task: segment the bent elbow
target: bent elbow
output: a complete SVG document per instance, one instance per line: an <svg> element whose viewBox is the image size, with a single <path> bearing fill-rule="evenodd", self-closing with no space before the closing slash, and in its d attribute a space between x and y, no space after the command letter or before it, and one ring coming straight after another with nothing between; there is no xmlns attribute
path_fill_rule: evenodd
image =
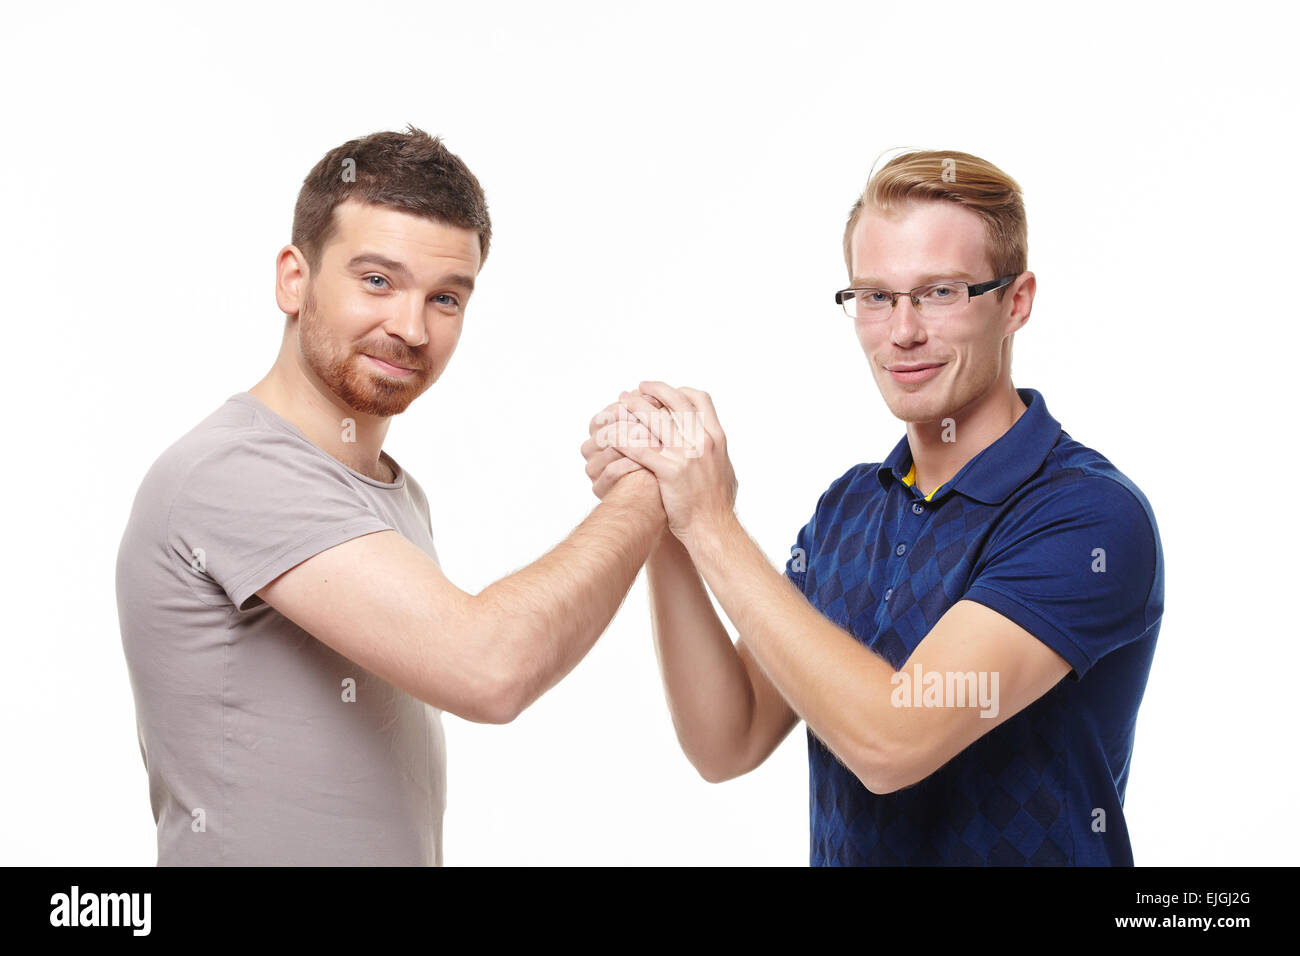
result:
<svg viewBox="0 0 1300 956"><path fill-rule="evenodd" d="M719 784L735 778L737 774L723 771L719 768L704 765L694 764L695 768L702 779L711 784Z"/></svg>
<svg viewBox="0 0 1300 956"><path fill-rule="evenodd" d="M444 703L440 705L433 698L437 695L429 695L424 698L428 703L448 711L465 720L476 723L501 725L510 723L521 713L525 706L516 681L508 675L499 671L489 670L476 674L463 676L458 692L459 706Z"/></svg>
<svg viewBox="0 0 1300 956"><path fill-rule="evenodd" d="M718 727L710 728L715 734L705 737L685 732L685 725L678 726L678 719L674 717L678 742L683 752L701 778L712 785L736 779L749 773L761 764L768 757L768 752L758 752L750 735L741 733L717 734Z"/></svg>
<svg viewBox="0 0 1300 956"><path fill-rule="evenodd" d="M852 764L846 764L867 790L876 795L885 795L901 789L910 784L900 772L903 768L903 762L897 755L872 748L867 748L857 754Z"/></svg>
<svg viewBox="0 0 1300 956"><path fill-rule="evenodd" d="M866 789L874 795L884 795L892 793L902 788L903 784L892 779L871 773L855 772L855 774Z"/></svg>
<svg viewBox="0 0 1300 956"><path fill-rule="evenodd" d="M488 724L503 725L513 722L521 711L505 698L500 698L486 703L477 722Z"/></svg>
<svg viewBox="0 0 1300 956"><path fill-rule="evenodd" d="M518 707L508 694L486 692L478 695L456 714L468 721L483 724L504 725L513 722L522 709Z"/></svg>
<svg viewBox="0 0 1300 956"><path fill-rule="evenodd" d="M873 763L854 770L855 774L867 789L877 795L884 795L896 792L920 783L938 769L937 767L925 767L915 761L897 756L891 760Z"/></svg>
<svg viewBox="0 0 1300 956"><path fill-rule="evenodd" d="M712 757L692 752L683 745L683 750L692 765L703 780L711 784L716 784L735 779L750 771L752 766L740 764L733 760L721 757L715 753Z"/></svg>
<svg viewBox="0 0 1300 956"><path fill-rule="evenodd" d="M498 623L483 613L479 613L472 643L476 651L469 665L470 672L464 692L467 703L466 713L459 715L477 723L503 725L513 722L530 703L519 667L510 652L511 642Z"/></svg>
<svg viewBox="0 0 1300 956"><path fill-rule="evenodd" d="M512 723L526 708L527 701L520 684L512 675L500 675L489 681L480 699L481 722L500 725Z"/></svg>

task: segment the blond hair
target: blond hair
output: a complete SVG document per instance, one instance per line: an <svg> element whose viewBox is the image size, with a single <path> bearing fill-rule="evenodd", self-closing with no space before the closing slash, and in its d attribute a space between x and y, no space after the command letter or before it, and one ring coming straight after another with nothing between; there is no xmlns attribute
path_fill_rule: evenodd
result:
<svg viewBox="0 0 1300 956"><path fill-rule="evenodd" d="M843 238L845 261L852 281L851 240L853 231L864 209L871 208L888 214L906 203L918 201L950 201L966 207L985 223L986 247L994 278L1010 275L1018 276L1027 270L1027 223L1020 186L1009 176L989 161L965 152L946 150L917 150L895 156L873 175L850 211ZM1000 302L1007 286L994 292Z"/></svg>

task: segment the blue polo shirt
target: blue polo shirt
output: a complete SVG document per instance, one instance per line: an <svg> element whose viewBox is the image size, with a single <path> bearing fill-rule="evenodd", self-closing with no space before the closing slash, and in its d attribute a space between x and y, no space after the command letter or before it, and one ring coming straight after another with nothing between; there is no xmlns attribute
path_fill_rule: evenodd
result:
<svg viewBox="0 0 1300 956"><path fill-rule="evenodd" d="M1147 679L1163 610L1163 555L1153 512L1144 494L1102 455L1070 438L1034 389L1017 389L1028 408L1008 431L927 497L915 489L910 445L905 435L883 463L854 465L822 494L812 518L799 533L785 572L814 607L898 670L946 611L960 599L978 602L1009 618L1060 654L1073 670L1049 692L988 732L926 779L890 794L874 795L808 730L811 865L1133 865L1123 809L1137 714Z"/></svg>

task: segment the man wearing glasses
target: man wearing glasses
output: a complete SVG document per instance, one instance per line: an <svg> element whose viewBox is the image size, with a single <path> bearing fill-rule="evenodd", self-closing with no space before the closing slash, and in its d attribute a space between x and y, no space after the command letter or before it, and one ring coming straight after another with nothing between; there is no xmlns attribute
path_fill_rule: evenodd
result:
<svg viewBox="0 0 1300 956"><path fill-rule="evenodd" d="M653 471L670 521L648 562L654 633L669 705L683 751L706 780L718 782L747 773L765 760L801 718L807 724L812 865L1133 865L1123 805L1139 710L1163 610L1163 555L1154 516L1145 495L1107 459L1064 433L1037 390L1013 387L1010 371L1013 334L1029 320L1036 284L1027 267L1026 219L1018 185L997 167L965 152L924 152L896 156L874 176L850 213L843 242L851 286L834 294L853 326L885 403L907 432L883 461L855 465L830 484L794 543L783 580L738 522L733 509L736 487L723 432L708 393L646 381L594 418L584 451L598 497L632 470ZM739 632L734 645L710 603L704 581Z"/></svg>

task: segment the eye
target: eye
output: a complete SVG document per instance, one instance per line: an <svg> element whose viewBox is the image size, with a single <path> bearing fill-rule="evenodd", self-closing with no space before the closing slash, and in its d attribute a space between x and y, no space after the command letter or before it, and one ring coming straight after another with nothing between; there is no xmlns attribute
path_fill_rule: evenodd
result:
<svg viewBox="0 0 1300 956"><path fill-rule="evenodd" d="M889 297L887 293L877 290L873 290L866 293L866 301L873 303L881 303L888 299Z"/></svg>
<svg viewBox="0 0 1300 956"><path fill-rule="evenodd" d="M387 285L388 281L384 276L372 274L365 277L363 281L369 282L373 279L377 279ZM383 288L380 286L376 286L372 285L371 287L375 289Z"/></svg>
<svg viewBox="0 0 1300 956"><path fill-rule="evenodd" d="M434 301L440 306L454 310L460 308L460 301L455 295L444 293L434 295Z"/></svg>

